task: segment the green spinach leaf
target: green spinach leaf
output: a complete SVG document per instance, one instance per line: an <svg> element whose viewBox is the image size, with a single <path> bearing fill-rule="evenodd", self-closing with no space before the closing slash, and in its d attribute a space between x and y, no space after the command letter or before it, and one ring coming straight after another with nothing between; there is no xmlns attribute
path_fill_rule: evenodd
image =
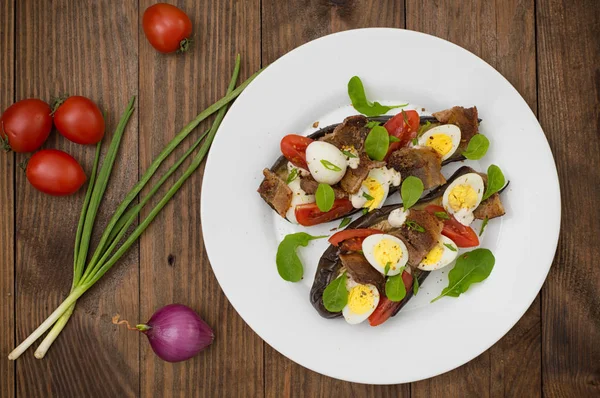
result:
<svg viewBox="0 0 600 398"><path fill-rule="evenodd" d="M492 195L497 192L504 187L505 183L505 178L501 170L498 166L492 164L488 167L487 174L488 177L487 182L487 187L483 196L482 201L488 199Z"/></svg>
<svg viewBox="0 0 600 398"><path fill-rule="evenodd" d="M367 128L371 129L376 126L380 126L381 124L381 122L375 121L368 121L366 125Z"/></svg>
<svg viewBox="0 0 600 398"><path fill-rule="evenodd" d="M388 277L385 286L385 292L388 299L394 302L398 302L402 300L406 295L406 288L403 281L402 276L405 267L401 267L400 272L396 275Z"/></svg>
<svg viewBox="0 0 600 398"><path fill-rule="evenodd" d="M414 176L408 176L403 182L401 188L401 195L405 211L411 207L419 200L424 189L424 185L420 179Z"/></svg>
<svg viewBox="0 0 600 398"><path fill-rule="evenodd" d="M495 263L495 259L491 251L487 249L479 248L459 256L454 267L448 274L449 283L439 296L431 301L434 302L445 296L456 297L467 291L472 284L480 282L484 280L490 275Z"/></svg>
<svg viewBox="0 0 600 398"><path fill-rule="evenodd" d="M353 107L359 112L370 117L377 116L387 113L391 109L407 106L408 104L388 106L381 105L379 102L371 102L367 100L362 80L357 76L352 77L348 83L348 94L351 100Z"/></svg>
<svg viewBox="0 0 600 398"><path fill-rule="evenodd" d="M371 159L380 161L384 159L387 153L389 146L389 135L387 131L384 127L380 126L374 126L371 130L367 136L365 142L365 151Z"/></svg>
<svg viewBox="0 0 600 398"><path fill-rule="evenodd" d="M341 312L346 305L348 301L348 291L346 286L347 277L345 271L341 276L337 278L328 285L325 289L323 293L323 303L326 309L331 312Z"/></svg>
<svg viewBox="0 0 600 398"><path fill-rule="evenodd" d="M311 240L325 238L328 236L312 236L301 231L300 233L291 234L287 235L279 245L276 256L276 261L278 273L284 280L292 282L297 282L301 280L303 276L303 266L295 250L300 246L306 247Z"/></svg>
<svg viewBox="0 0 600 398"><path fill-rule="evenodd" d="M417 277L413 277L413 294L416 296L418 292L419 288L419 281Z"/></svg>
<svg viewBox="0 0 600 398"><path fill-rule="evenodd" d="M477 160L483 158L487 152L490 144L488 139L482 134L476 134L470 140L466 150L461 154L466 158L472 160Z"/></svg>
<svg viewBox="0 0 600 398"><path fill-rule="evenodd" d="M315 196L317 206L321 212L328 212L333 206L335 198L335 193L333 189L330 185L321 183L318 186Z"/></svg>

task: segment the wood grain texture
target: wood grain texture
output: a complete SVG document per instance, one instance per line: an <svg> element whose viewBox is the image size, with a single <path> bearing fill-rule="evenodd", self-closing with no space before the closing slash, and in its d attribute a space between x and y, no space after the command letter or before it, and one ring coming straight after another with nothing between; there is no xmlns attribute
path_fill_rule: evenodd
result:
<svg viewBox="0 0 600 398"><path fill-rule="evenodd" d="M13 397L15 389L15 364L5 359L15 343L14 290L15 277L14 272L14 234L15 230L14 215L14 176L15 170L14 153L0 153L0 317L3 321L0 333L0 397ZM14 4L12 0L0 3L0 113L13 102L15 93L14 82L14 62L15 58L14 45Z"/></svg>
<svg viewBox="0 0 600 398"><path fill-rule="evenodd" d="M16 17L16 87L17 99L36 97L48 100L55 95L66 93L89 96L107 113L107 132L103 147L105 152L118 120L130 97L137 93L137 8L134 2L76 2L64 0L48 2L30 0L17 2ZM135 396L138 392L138 338L125 339L119 338L126 332L111 325L110 318L116 312L136 318L138 311L138 290L137 247L133 250L80 301L72 318L43 361L34 359L32 348L17 361L17 396L71 397L96 396ZM72 256L76 227L85 191L69 197L51 197L36 191L27 183L24 173L17 171L16 242L16 318L17 340L21 341L40 324L69 293L72 275ZM118 203L137 178L137 116L134 115L126 131L112 177L97 219L96 236L101 231ZM80 161L87 173L91 171L95 147L72 144L54 131L43 147L63 149ZM16 156L20 162L26 156Z"/></svg>
<svg viewBox="0 0 600 398"><path fill-rule="evenodd" d="M213 274L203 246L200 215L200 194L203 171L199 170L186 183L155 220L141 240L141 304L139 318L145 321L158 308L171 303L183 303L195 309L215 330L215 343L201 355L183 363L171 364L159 360L145 341L141 344L141 395L146 396L171 396L250 397L263 395L263 343L240 318L225 298ZM190 53L165 55L157 53L142 36L140 45L140 173L144 170L167 142L202 110L225 95L237 52L242 56L240 82L260 68L260 1L212 0L199 2L187 0L175 2L192 18L195 40ZM139 6L140 20L145 9L156 1L142 0ZM211 119L200 126L191 136L195 138L210 125ZM189 138L175 154L180 156L190 144ZM167 163L173 164L173 156Z"/></svg>
<svg viewBox="0 0 600 398"><path fill-rule="evenodd" d="M516 87L535 113L537 108L536 89L535 22L534 0L514 0L498 2L482 0L454 1L448 0L444 1L430 0L425 1L407 0L407 28L432 34L455 43L474 53L489 63L504 75ZM412 397L443 396L502 397L508 396L521 397L540 396L541 376L540 365L541 357L540 314L540 302L538 298L523 317L507 335L489 350L465 365L438 377L412 384ZM480 109L481 114L485 115L485 109Z"/></svg>
<svg viewBox="0 0 600 398"><path fill-rule="evenodd" d="M300 3L274 0L262 0L262 55L263 65L268 65L287 52L304 43L330 33L351 29L373 26L391 27L404 28L404 4L400 1L366 1L338 0L334 1L312 0ZM371 386L344 382L326 377L306 369L284 357L265 343L265 389L267 397L327 397L333 395L347 397L410 397L410 385L382 386Z"/></svg>
<svg viewBox="0 0 600 398"><path fill-rule="evenodd" d="M600 4L596 1L539 0L537 6L539 64L539 117L553 151L560 179L562 200L562 231L554 263L542 293L543 391L545 397L600 397L600 271L598 264L600 252L600 189L597 182L600 177L600 139Z"/></svg>

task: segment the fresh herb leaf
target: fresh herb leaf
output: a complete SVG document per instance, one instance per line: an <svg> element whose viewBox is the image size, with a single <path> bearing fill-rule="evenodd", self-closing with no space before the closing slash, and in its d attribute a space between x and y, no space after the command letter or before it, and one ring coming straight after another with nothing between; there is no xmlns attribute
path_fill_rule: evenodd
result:
<svg viewBox="0 0 600 398"><path fill-rule="evenodd" d="M495 259L491 251L487 249L479 248L459 256L453 269L449 272L448 277L449 281L448 285L439 296L431 301L434 302L445 296L456 297L467 291L472 284L480 282L484 280L490 275L495 263Z"/></svg>
<svg viewBox="0 0 600 398"><path fill-rule="evenodd" d="M391 266L391 262L387 262L384 269L384 276L387 276L389 272Z"/></svg>
<svg viewBox="0 0 600 398"><path fill-rule="evenodd" d="M408 104L388 106L381 105L379 102L371 102L367 100L363 84L361 80L358 76L353 76L348 83L348 94L351 100L353 107L359 112L368 116L378 116L387 113L389 110L401 107L407 106Z"/></svg>
<svg viewBox="0 0 600 398"><path fill-rule="evenodd" d="M483 221L479 234L480 237L483 233L489 221L489 220L488 216L486 216Z"/></svg>
<svg viewBox="0 0 600 398"><path fill-rule="evenodd" d="M405 267L401 267L400 272L396 275L388 277L385 286L385 292L387 297L390 301L397 302L401 301L406 295L406 288L402 276Z"/></svg>
<svg viewBox="0 0 600 398"><path fill-rule="evenodd" d="M384 159L389 147L389 135L387 131L384 127L380 126L374 126L371 130L367 136L365 142L365 151L371 159L380 161Z"/></svg>
<svg viewBox="0 0 600 398"><path fill-rule="evenodd" d="M374 200L374 197L373 197L367 193L363 191L362 196L365 198L370 201Z"/></svg>
<svg viewBox="0 0 600 398"><path fill-rule="evenodd" d="M288 175L286 182L288 185L298 177L299 172L297 168L292 168L292 169Z"/></svg>
<svg viewBox="0 0 600 398"><path fill-rule="evenodd" d="M417 295L419 288L419 281L417 277L414 277L413 280L413 295Z"/></svg>
<svg viewBox="0 0 600 398"><path fill-rule="evenodd" d="M448 248L450 250L456 252L457 250L458 249L454 246L450 244L444 243L444 246Z"/></svg>
<svg viewBox="0 0 600 398"><path fill-rule="evenodd" d="M320 183L316 191L315 197L317 206L321 212L328 212L333 206L335 198L335 193L331 187L327 184Z"/></svg>
<svg viewBox="0 0 600 398"><path fill-rule="evenodd" d="M406 113L403 108L401 111L405 125L410 129L411 127Z"/></svg>
<svg viewBox="0 0 600 398"><path fill-rule="evenodd" d="M346 287L347 277L345 271L341 276L337 278L328 285L325 289L323 293L323 302L324 306L328 311L333 312L341 312L346 305L348 301L348 291Z"/></svg>
<svg viewBox="0 0 600 398"><path fill-rule="evenodd" d="M349 151L342 150L341 152L346 156L349 158L356 158L358 157L351 152Z"/></svg>
<svg viewBox="0 0 600 398"><path fill-rule="evenodd" d="M306 247L311 240L325 238L328 236L312 236L303 232L287 235L279 245L276 256L276 261L278 273L285 281L296 282L301 280L303 275L303 266L295 250L300 246Z"/></svg>
<svg viewBox="0 0 600 398"><path fill-rule="evenodd" d="M466 150L461 154L466 158L472 160L477 160L483 158L487 152L490 144L488 139L482 134L476 134L470 140Z"/></svg>
<svg viewBox="0 0 600 398"><path fill-rule="evenodd" d="M362 215L366 215L369 211L369 208L363 208L362 211Z"/></svg>
<svg viewBox="0 0 600 398"><path fill-rule="evenodd" d="M389 142L392 143L397 142L401 142L399 141L401 140L396 137L392 135L389 135Z"/></svg>
<svg viewBox="0 0 600 398"><path fill-rule="evenodd" d="M339 224L338 229L344 228L345 227L351 222L352 218L350 217L346 217L340 222L340 226Z"/></svg>
<svg viewBox="0 0 600 398"><path fill-rule="evenodd" d="M376 126L380 126L381 124L381 122L377 121L369 121L366 125L367 128L371 129Z"/></svg>
<svg viewBox="0 0 600 398"><path fill-rule="evenodd" d="M405 211L414 205L420 198L423 192L424 188L422 181L418 178L414 176L408 176L403 182L401 188L401 195Z"/></svg>
<svg viewBox="0 0 600 398"><path fill-rule="evenodd" d="M323 159L320 160L321 163L326 169L334 171L341 171L342 169L336 165L327 160Z"/></svg>
<svg viewBox="0 0 600 398"><path fill-rule="evenodd" d="M435 212L434 214L437 218L445 220L449 220L450 218L450 216L444 211L438 211L440 212Z"/></svg>
<svg viewBox="0 0 600 398"><path fill-rule="evenodd" d="M492 164L488 168L487 173L488 177L487 182L487 187L483 196L482 201L485 200L498 191L504 187L505 183L505 178L501 170L498 166Z"/></svg>
<svg viewBox="0 0 600 398"><path fill-rule="evenodd" d="M426 123L425 124L420 126L417 133L417 137L419 137L421 136L432 127L430 126L432 125L430 121L426 121Z"/></svg>
<svg viewBox="0 0 600 398"><path fill-rule="evenodd" d="M425 232L425 229L420 225L414 221L410 220L409 220L404 223L410 228L418 232Z"/></svg>
<svg viewBox="0 0 600 398"><path fill-rule="evenodd" d="M418 140L417 138L413 138L412 140L412 144L415 146L419 145L418 144Z"/></svg>

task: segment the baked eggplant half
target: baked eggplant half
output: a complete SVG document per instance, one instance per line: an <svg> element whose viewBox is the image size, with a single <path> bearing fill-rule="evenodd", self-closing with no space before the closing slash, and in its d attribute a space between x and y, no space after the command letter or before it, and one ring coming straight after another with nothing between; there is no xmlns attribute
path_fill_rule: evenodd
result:
<svg viewBox="0 0 600 398"><path fill-rule="evenodd" d="M278 158L271 168L263 170L264 179L257 191L268 205L288 221L306 226L319 224L343 217L364 209L371 211L382 207L388 196L397 190L401 179L410 176L418 177L424 184L425 189L433 189L447 182L441 173L442 164L464 159L462 155L472 137L478 133L479 121L476 108L454 107L428 116L419 116L415 110L404 111L392 117L386 116L369 118L359 115L347 117L343 122L323 128L306 137L292 134L284 137L281 142L282 155ZM319 205L315 195L320 184L325 184L333 189L328 191L333 200L328 210ZM383 150L374 155L383 139Z"/></svg>
<svg viewBox="0 0 600 398"><path fill-rule="evenodd" d="M329 240L331 244L320 258L310 294L311 304L323 318L335 318L343 316L350 323L357 323L367 318L372 326L377 326L396 314L413 296L415 280L422 284L431 271L451 264L457 256L459 248L475 247L479 245L478 235L468 225L475 219L492 219L505 214L500 197L501 189L483 200L487 187L487 175L464 165L454 173L445 184L431 191L406 211L401 204L385 206L357 219L345 229L333 235ZM328 286L343 274L347 280L348 303L342 311L329 311L324 300L324 294ZM388 297L386 285L395 276L393 269L401 273L405 296ZM369 302L368 289L362 291L363 299L352 298L354 286L368 286L376 295L376 300ZM352 310L353 301L358 310Z"/></svg>

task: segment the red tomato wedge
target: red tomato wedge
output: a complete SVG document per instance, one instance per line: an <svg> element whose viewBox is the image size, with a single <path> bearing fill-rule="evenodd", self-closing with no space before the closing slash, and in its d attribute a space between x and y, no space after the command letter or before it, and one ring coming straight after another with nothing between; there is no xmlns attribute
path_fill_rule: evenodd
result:
<svg viewBox="0 0 600 398"><path fill-rule="evenodd" d="M448 214L442 206L430 205L424 209L431 214L438 212L443 212L447 214L449 219L443 219L444 224L442 232L443 235L451 239L458 247L465 248L478 246L479 244L478 236L473 229L458 222L453 216Z"/></svg>
<svg viewBox="0 0 600 398"><path fill-rule="evenodd" d="M310 138L294 134L290 134L285 136L281 141L280 146L282 154L294 165L301 168L308 169L306 158L306 149L313 140Z"/></svg>
<svg viewBox="0 0 600 398"><path fill-rule="evenodd" d="M349 199L338 199L334 201L332 209L327 212L321 212L316 203L303 204L296 207L295 212L296 218L299 224L305 226L311 226L327 222L336 219L349 213L355 209Z"/></svg>
<svg viewBox="0 0 600 398"><path fill-rule="evenodd" d="M402 303L404 301L397 302L393 302L383 295L382 294L377 309L370 315L368 319L371 326L376 326L380 325L389 319ZM407 292L408 293L412 287L413 279L412 275L404 270L402 277Z"/></svg>
<svg viewBox="0 0 600 398"><path fill-rule="evenodd" d="M344 230L336 233L329 238L329 243L335 246L337 246L342 242L349 239L354 238L365 238L368 236L375 234L382 234L383 232L379 230L375 229L347 229L349 230Z"/></svg>
<svg viewBox="0 0 600 398"><path fill-rule="evenodd" d="M393 117L384 124L385 127L389 134L399 139L399 142L395 142L390 144L386 157L396 150L407 145L414 137L415 139L420 123L420 118L417 112L413 110L409 110L407 111L403 111Z"/></svg>

